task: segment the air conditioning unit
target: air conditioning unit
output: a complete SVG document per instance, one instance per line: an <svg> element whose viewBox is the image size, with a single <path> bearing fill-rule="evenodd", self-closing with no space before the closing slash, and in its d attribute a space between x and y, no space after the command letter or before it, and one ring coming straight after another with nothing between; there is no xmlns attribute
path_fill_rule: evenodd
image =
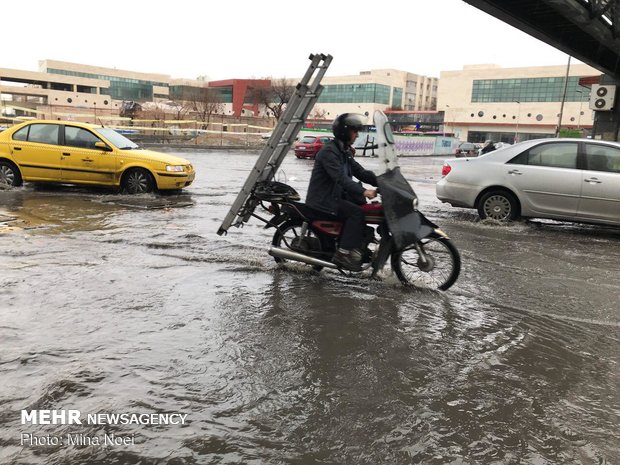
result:
<svg viewBox="0 0 620 465"><path fill-rule="evenodd" d="M589 104L589 108L596 111L608 111L613 110L616 91L616 85L592 85L591 94Z"/></svg>

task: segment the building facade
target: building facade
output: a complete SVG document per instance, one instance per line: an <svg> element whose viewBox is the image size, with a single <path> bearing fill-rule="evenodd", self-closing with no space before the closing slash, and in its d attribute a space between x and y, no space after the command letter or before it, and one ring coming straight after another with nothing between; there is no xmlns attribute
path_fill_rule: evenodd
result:
<svg viewBox="0 0 620 465"><path fill-rule="evenodd" d="M99 116L118 114L120 110L120 102L113 99L108 92L110 84L107 80L73 76L60 76L55 74L0 68L0 117L33 117L51 119L64 119L68 116L75 113L87 115L92 119L99 110Z"/></svg>
<svg viewBox="0 0 620 465"><path fill-rule="evenodd" d="M100 67L68 62L52 60L41 60L39 64L39 70L44 73L93 79L104 80L109 82L108 93L114 100L148 101L159 99L168 99L170 94L169 90L171 77L163 74L154 74Z"/></svg>
<svg viewBox="0 0 620 465"><path fill-rule="evenodd" d="M324 88L322 93L310 114L316 118L332 119L339 114L346 112L354 112L371 115L377 110L388 110L429 111L436 110L438 85L438 79L392 69L380 69L361 72L357 75L343 76L325 76L322 81Z"/></svg>
<svg viewBox="0 0 620 465"><path fill-rule="evenodd" d="M27 90L0 89L7 96L12 90L13 102L29 100L31 108L37 97L39 104L49 106L68 106L71 110L79 108L94 111L104 109L122 109L124 102L143 102L180 101L207 88L217 96L221 113L232 116L270 116L270 111L252 99L253 88L270 86L270 79L235 79L207 82L203 80L173 79L168 75L138 72L47 59L39 62L39 73L4 69L4 79L11 78L16 82L27 83ZM324 89L309 117L330 120L342 112L355 112L370 115L376 110L387 110L426 111L436 110L438 79L392 69L368 70L352 76L325 76L322 83ZM292 86L299 80L290 80Z"/></svg>
<svg viewBox="0 0 620 465"><path fill-rule="evenodd" d="M593 112L589 109L590 87L583 84L593 77L600 76L601 72L587 65L573 63L567 71L567 66L557 66L518 68L504 68L494 65L466 65L462 70L441 72L437 109L444 112L444 130L463 141L480 142L491 140L511 143L530 139L555 136L561 130L573 129L586 136L593 125Z"/></svg>

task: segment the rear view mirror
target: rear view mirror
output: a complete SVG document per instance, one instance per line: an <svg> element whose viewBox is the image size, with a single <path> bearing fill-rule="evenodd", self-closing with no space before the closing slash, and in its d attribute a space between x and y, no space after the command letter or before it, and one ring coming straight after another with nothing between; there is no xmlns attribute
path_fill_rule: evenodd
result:
<svg viewBox="0 0 620 465"><path fill-rule="evenodd" d="M101 141L95 142L95 147L107 152L111 152L112 150L112 148L107 145L103 142Z"/></svg>

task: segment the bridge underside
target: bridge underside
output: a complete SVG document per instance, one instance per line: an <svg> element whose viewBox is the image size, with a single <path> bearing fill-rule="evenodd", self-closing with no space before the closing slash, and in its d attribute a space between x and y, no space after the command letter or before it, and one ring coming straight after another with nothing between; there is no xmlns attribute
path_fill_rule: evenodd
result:
<svg viewBox="0 0 620 465"><path fill-rule="evenodd" d="M473 6L503 21L596 68L615 79L620 80L620 0L463 0Z"/></svg>

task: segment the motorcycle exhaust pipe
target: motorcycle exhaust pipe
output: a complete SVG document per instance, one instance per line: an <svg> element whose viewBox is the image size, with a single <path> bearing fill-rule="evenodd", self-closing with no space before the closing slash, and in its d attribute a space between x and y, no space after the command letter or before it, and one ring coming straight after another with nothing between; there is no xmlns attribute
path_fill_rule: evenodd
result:
<svg viewBox="0 0 620 465"><path fill-rule="evenodd" d="M316 266L320 266L328 268L337 269L338 267L333 263L322 260L315 258L296 252L292 251L288 249L284 249L271 246L268 252L271 256L290 260L302 262L311 265Z"/></svg>

